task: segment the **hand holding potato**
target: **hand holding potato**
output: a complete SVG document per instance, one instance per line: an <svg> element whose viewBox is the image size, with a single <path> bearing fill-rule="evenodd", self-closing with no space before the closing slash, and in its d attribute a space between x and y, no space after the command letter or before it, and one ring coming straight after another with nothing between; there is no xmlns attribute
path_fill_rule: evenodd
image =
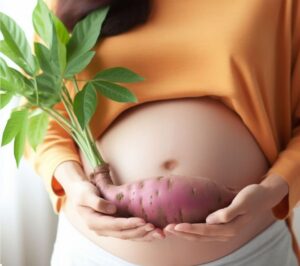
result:
<svg viewBox="0 0 300 266"><path fill-rule="evenodd" d="M61 182L66 194L68 203L68 208L71 208L78 213L88 228L100 236L108 236L123 239L139 241L150 241L155 239L154 235L158 229L156 230L152 224L146 223L143 219L135 217L127 218L120 218L111 216L116 212L116 206L101 198L98 189L86 178L84 173L79 164L72 162L65 162L58 166L56 170L55 175L59 180Z"/></svg>

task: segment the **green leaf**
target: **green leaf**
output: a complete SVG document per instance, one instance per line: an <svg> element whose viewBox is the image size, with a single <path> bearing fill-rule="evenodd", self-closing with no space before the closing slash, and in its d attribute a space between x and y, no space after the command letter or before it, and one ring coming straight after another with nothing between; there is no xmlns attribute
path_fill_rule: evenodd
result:
<svg viewBox="0 0 300 266"><path fill-rule="evenodd" d="M74 112L77 118L82 129L87 125L90 120L96 109L97 103L97 95L95 90L91 84L87 83L85 87L79 92L76 95L74 100L73 105Z"/></svg>
<svg viewBox="0 0 300 266"><path fill-rule="evenodd" d="M36 147L42 142L47 130L48 124L49 122L47 113L43 112L40 113L29 118L28 131L28 138L29 142L32 147L34 151L36 151Z"/></svg>
<svg viewBox="0 0 300 266"><path fill-rule="evenodd" d="M22 68L30 75L32 76L38 71L38 67L37 62L31 52L31 49L23 31L16 23L13 19L1 12L0 13L0 30L3 36L6 43L6 48L5 46L6 52L8 46L10 51L8 54L10 55L14 54L13 58L9 58ZM19 57L19 60L14 60Z"/></svg>
<svg viewBox="0 0 300 266"><path fill-rule="evenodd" d="M19 165L20 160L24 153L26 137L28 125L28 111L22 122L22 126L20 130L17 134L14 141L14 155L16 162L17 168Z"/></svg>
<svg viewBox="0 0 300 266"><path fill-rule="evenodd" d="M28 79L21 73L15 69L11 68L8 70L10 71L10 75L12 75L18 79L19 80L21 80L23 85L19 87L18 88L17 93L21 95L27 97L32 95L35 93L34 90L33 80L32 79Z"/></svg>
<svg viewBox="0 0 300 266"><path fill-rule="evenodd" d="M52 58L51 55L51 51L41 43L34 43L35 50L36 56L38 60L42 70L50 75L57 76L59 76L60 71L59 66L59 65L54 63Z"/></svg>
<svg viewBox="0 0 300 266"><path fill-rule="evenodd" d="M120 85L112 83L111 82L98 80L99 81L92 81L92 83L95 89L96 89L102 94L106 97L118 102L137 102L137 99L133 93L128 90L128 89Z"/></svg>
<svg viewBox="0 0 300 266"><path fill-rule="evenodd" d="M66 67L66 46L62 43L59 40L58 47L58 53L59 63L61 71L60 73L63 75L64 72Z"/></svg>
<svg viewBox="0 0 300 266"><path fill-rule="evenodd" d="M122 67L112 67L114 68L109 68L97 73L93 79L96 80L101 79L99 80L104 80L112 82L123 82L125 83L142 81L145 79L136 73L129 69Z"/></svg>
<svg viewBox="0 0 300 266"><path fill-rule="evenodd" d="M21 129L23 125L23 122L27 119L28 111L27 109L21 109L23 110L12 111L10 117L7 122L3 133L1 146L3 146L11 142L19 132Z"/></svg>
<svg viewBox="0 0 300 266"><path fill-rule="evenodd" d="M42 75L37 76L36 80L39 94L39 99L40 103L44 105L44 106L51 107L55 104L61 101L60 97L61 93L61 89L60 80L55 78L55 77L45 74L47 73L40 74Z"/></svg>
<svg viewBox="0 0 300 266"><path fill-rule="evenodd" d="M93 51L88 51L88 52L80 56L74 58L69 61L66 68L64 76L66 78L72 77L74 75L81 72L81 71L87 67L87 66L91 61L95 54L95 52Z"/></svg>
<svg viewBox="0 0 300 266"><path fill-rule="evenodd" d="M13 93L7 92L5 93L0 93L0 109L4 108L10 101L12 99L13 95Z"/></svg>
<svg viewBox="0 0 300 266"><path fill-rule="evenodd" d="M76 57L80 56L90 50L95 45L101 31L102 24L109 10L109 6L102 8L97 10L91 13L82 20L75 25L71 38L67 45L67 54L68 62Z"/></svg>
<svg viewBox="0 0 300 266"><path fill-rule="evenodd" d="M12 50L10 48L6 41L7 40L1 40L0 43L0 52L6 56L15 63L19 66L26 66L27 64L23 59L22 57L21 57Z"/></svg>
<svg viewBox="0 0 300 266"><path fill-rule="evenodd" d="M68 31L62 21L56 16L52 13L51 12L51 16L52 20L54 23L56 30L58 38L62 43L66 45L68 42L70 38L69 32Z"/></svg>
<svg viewBox="0 0 300 266"><path fill-rule="evenodd" d="M51 54L51 57L53 61L54 62L52 63L57 65L59 69L59 73L57 73L61 76L64 73L66 65L66 45L63 44L57 36L55 26L52 24L53 33L52 38L52 45L50 50Z"/></svg>
<svg viewBox="0 0 300 266"><path fill-rule="evenodd" d="M32 18L34 28L37 33L41 38L48 46L49 48L51 45L53 32L52 31L52 23L50 15L50 11L47 6L43 0L38 0L38 1L33 11Z"/></svg>
<svg viewBox="0 0 300 266"><path fill-rule="evenodd" d="M69 34L62 22L50 11L46 5L43 0L38 0L38 3L34 11L33 16L33 22L36 30L41 37L45 42L48 45L49 49L41 44L35 44L35 51L44 72L48 72L48 74L58 75L59 76L63 73L66 66L66 44L69 39Z"/></svg>
<svg viewBox="0 0 300 266"><path fill-rule="evenodd" d="M10 73L10 69L9 67L4 60L0 57L0 79L1 89L7 92L16 92L16 88L19 86L23 86L22 81L20 81Z"/></svg>
<svg viewBox="0 0 300 266"><path fill-rule="evenodd" d="M18 71L12 68L11 69L1 57L0 59L0 79L1 89L7 92L8 92L25 96L29 96L29 95L33 94L33 90L34 90L30 81Z"/></svg>

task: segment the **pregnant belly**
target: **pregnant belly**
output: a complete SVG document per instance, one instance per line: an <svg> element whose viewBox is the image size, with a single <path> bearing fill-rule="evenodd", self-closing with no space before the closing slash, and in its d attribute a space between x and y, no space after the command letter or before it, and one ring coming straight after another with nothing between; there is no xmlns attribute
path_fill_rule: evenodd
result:
<svg viewBox="0 0 300 266"><path fill-rule="evenodd" d="M97 142L97 146L106 162L110 164L111 174L114 184L122 184L142 180L147 178L170 174L205 177L211 179L232 189L240 189L250 184L259 183L260 179L269 167L268 163L262 151L252 135L241 120L238 115L216 100L209 97L184 98L151 102L142 104L126 110L116 119ZM215 260L233 251L248 241L268 226L275 220L270 209L263 217L259 217L242 231L239 236L225 243L221 242L190 241L171 236L163 240L156 240L152 242L137 242L107 237L96 236L75 218L74 214L68 214L74 225L95 243L113 254L131 262L141 265L181 265L193 265ZM91 169L82 154L81 155L86 174L91 173Z"/></svg>

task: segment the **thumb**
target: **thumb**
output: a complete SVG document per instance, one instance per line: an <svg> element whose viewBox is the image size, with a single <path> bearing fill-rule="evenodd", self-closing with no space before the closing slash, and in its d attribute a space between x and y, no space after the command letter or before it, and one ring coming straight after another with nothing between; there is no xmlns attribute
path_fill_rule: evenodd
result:
<svg viewBox="0 0 300 266"><path fill-rule="evenodd" d="M227 223L231 221L238 216L244 213L245 211L245 207L244 209L245 203L244 201L240 201L239 198L234 198L234 199L231 204L227 207L222 209L220 209L207 216L206 221L206 223L211 224Z"/></svg>
<svg viewBox="0 0 300 266"><path fill-rule="evenodd" d="M89 207L98 212L107 214L111 214L115 213L117 209L115 205L104 199L95 194L91 193L91 194L86 195L84 202L84 206L85 205Z"/></svg>

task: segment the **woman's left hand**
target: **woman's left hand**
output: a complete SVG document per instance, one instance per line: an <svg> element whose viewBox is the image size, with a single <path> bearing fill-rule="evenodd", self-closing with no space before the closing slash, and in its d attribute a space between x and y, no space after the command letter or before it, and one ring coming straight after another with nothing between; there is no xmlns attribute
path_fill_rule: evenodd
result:
<svg viewBox="0 0 300 266"><path fill-rule="evenodd" d="M271 186L266 186L262 184L252 184L243 188L235 197L229 206L211 213L206 219L206 223L197 223L189 224L191 223L171 224L167 225L163 230L166 236L171 234L190 240L217 241L227 241L239 234L245 227L245 225L249 223L264 213L271 211L272 207L278 203L283 196L276 193L277 189Z"/></svg>

